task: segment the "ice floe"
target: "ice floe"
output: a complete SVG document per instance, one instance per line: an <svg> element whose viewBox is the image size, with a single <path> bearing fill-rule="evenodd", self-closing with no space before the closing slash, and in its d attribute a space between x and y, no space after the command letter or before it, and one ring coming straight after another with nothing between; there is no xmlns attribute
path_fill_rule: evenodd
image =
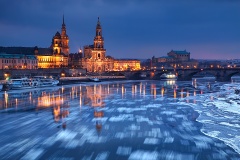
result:
<svg viewBox="0 0 240 160"><path fill-rule="evenodd" d="M130 147L119 146L116 153L118 155L127 156L125 155L130 155L132 150L132 148Z"/></svg>

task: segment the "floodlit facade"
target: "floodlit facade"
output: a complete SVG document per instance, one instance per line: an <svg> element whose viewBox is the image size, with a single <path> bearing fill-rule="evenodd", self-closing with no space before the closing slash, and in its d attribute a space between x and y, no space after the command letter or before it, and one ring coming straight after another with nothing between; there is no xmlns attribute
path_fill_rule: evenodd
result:
<svg viewBox="0 0 240 160"><path fill-rule="evenodd" d="M110 56L106 56L106 50L104 47L104 39L102 33L102 29L99 18L98 19L98 20L96 28L96 34L94 38L94 42L93 45L88 45L84 47L84 56L82 59L82 66L89 72L98 72L98 73L110 71L125 71L130 69L131 70L140 70L140 62L139 60L115 59L114 58Z"/></svg>
<svg viewBox="0 0 240 160"><path fill-rule="evenodd" d="M36 69L37 67L37 60L36 56L32 55L15 54L12 54L0 53L0 68L3 69Z"/></svg>
<svg viewBox="0 0 240 160"><path fill-rule="evenodd" d="M98 19L96 29L96 33L93 41L93 45L88 45L84 46L84 50L76 54L70 54L69 51L69 36L68 38L65 22L63 17L61 32L57 31L55 35L53 36L51 46L48 48L41 48L36 46L34 47L0 47L0 53L5 54L19 55L14 57L14 59L18 59L17 62L21 60L22 55L28 56L28 60L24 61L24 64L20 64L14 65L16 60L13 60L14 64L8 64L11 60L2 60L2 68L30 69L47 68L64 68L68 67L73 68L79 68L86 69L87 72L95 72L100 73L110 71L140 70L140 60L120 59L115 59L110 56L106 56L106 50L104 46L104 38L102 33L102 29L99 18ZM35 58L34 61L30 61L29 57Z"/></svg>

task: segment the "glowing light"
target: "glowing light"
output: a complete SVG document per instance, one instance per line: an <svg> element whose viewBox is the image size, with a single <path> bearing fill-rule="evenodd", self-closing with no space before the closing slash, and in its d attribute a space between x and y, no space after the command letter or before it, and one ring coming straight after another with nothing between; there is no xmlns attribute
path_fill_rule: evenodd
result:
<svg viewBox="0 0 240 160"><path fill-rule="evenodd" d="M163 98L164 95L164 87L161 88L161 94Z"/></svg>
<svg viewBox="0 0 240 160"><path fill-rule="evenodd" d="M178 97L176 96L177 94L176 93L176 89L174 89L174 98Z"/></svg>
<svg viewBox="0 0 240 160"><path fill-rule="evenodd" d="M183 98L183 89L181 89L181 98Z"/></svg>

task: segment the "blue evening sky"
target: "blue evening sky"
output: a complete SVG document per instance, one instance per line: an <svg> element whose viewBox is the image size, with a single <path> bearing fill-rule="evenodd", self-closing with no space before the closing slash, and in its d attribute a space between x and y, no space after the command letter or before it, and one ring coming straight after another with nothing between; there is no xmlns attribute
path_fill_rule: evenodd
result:
<svg viewBox="0 0 240 160"><path fill-rule="evenodd" d="M56 32L61 30L62 16L64 13L67 32L70 39L69 43L71 53L77 52L79 48L85 45L93 44L93 40L97 21L97 17L100 17L107 54L116 58L147 58L164 56L171 50L188 50L191 54L191 58L200 59L233 59L240 58L240 0L0 0L0 46L50 47L52 38Z"/></svg>

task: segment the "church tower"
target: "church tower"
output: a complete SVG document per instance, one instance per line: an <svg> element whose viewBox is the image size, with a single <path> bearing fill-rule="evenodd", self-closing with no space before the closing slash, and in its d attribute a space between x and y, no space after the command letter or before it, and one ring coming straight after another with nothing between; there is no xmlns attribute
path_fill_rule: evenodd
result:
<svg viewBox="0 0 240 160"><path fill-rule="evenodd" d="M98 20L96 28L96 34L94 40L94 46L93 50L95 51L95 56L93 56L97 59L105 59L105 52L106 50L104 48L104 38L102 36L102 29L99 18L98 16Z"/></svg>
<svg viewBox="0 0 240 160"><path fill-rule="evenodd" d="M64 20L64 15L63 17L63 21L61 31L61 35L58 31L55 35L52 40L52 46L51 44L54 54L59 54L63 53L64 55L68 56L69 52L69 47L68 42L69 44L69 38L67 34L66 33L66 26Z"/></svg>
<svg viewBox="0 0 240 160"><path fill-rule="evenodd" d="M57 31L55 35L52 39L52 43L51 47L52 47L54 55L55 54L60 54L62 52L61 47L62 46L61 43L61 36L59 32Z"/></svg>
<svg viewBox="0 0 240 160"><path fill-rule="evenodd" d="M102 29L100 23L99 18L98 16L98 20L96 28L96 35L94 39L94 48L101 49L105 48L104 47L104 38L102 36Z"/></svg>
<svg viewBox="0 0 240 160"><path fill-rule="evenodd" d="M83 68L86 68L88 72L97 72L99 73L112 70L113 66L113 60L106 57L106 50L104 47L104 39L102 35L102 28L100 23L99 16L98 19L95 32L97 34L94 36L94 40L93 45L84 46L84 59L82 60L82 64Z"/></svg>
<svg viewBox="0 0 240 160"><path fill-rule="evenodd" d="M61 34L62 46L62 52L66 55L70 54L69 53L69 47L68 42L69 44L69 38L67 34L66 33L66 26L64 20L64 14L63 16L63 21L61 30Z"/></svg>

